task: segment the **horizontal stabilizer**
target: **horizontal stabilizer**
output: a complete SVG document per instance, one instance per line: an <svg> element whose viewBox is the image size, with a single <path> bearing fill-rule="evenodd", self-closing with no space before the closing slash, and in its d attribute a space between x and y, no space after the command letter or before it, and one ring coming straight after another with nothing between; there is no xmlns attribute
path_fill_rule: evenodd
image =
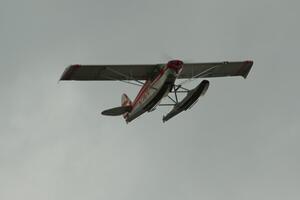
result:
<svg viewBox="0 0 300 200"><path fill-rule="evenodd" d="M132 106L120 106L122 107L117 107L106 110L105 110L100 114L104 115L113 116L118 116L131 111L132 110Z"/></svg>

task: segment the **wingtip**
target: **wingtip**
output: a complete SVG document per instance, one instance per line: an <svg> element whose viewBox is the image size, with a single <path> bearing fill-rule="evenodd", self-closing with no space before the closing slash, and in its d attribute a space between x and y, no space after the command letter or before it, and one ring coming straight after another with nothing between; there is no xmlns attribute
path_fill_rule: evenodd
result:
<svg viewBox="0 0 300 200"><path fill-rule="evenodd" d="M244 62L252 66L254 62L253 60L247 60L245 61Z"/></svg>
<svg viewBox="0 0 300 200"><path fill-rule="evenodd" d="M71 77L73 74L81 65L77 64L73 64L73 65L68 66L64 71L59 80L59 81L70 80L71 80Z"/></svg>
<svg viewBox="0 0 300 200"><path fill-rule="evenodd" d="M245 74L244 72L243 78L246 79L254 63L254 61L252 60L248 60L244 61L244 64L246 68L247 68Z"/></svg>
<svg viewBox="0 0 300 200"><path fill-rule="evenodd" d="M59 80L60 81L67 80L67 74L68 74L71 67L71 65L67 67L66 67Z"/></svg>

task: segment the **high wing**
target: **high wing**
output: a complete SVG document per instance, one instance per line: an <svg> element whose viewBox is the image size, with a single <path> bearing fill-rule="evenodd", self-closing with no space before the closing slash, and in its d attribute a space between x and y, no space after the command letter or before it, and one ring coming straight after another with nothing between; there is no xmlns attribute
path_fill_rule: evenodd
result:
<svg viewBox="0 0 300 200"><path fill-rule="evenodd" d="M144 64L140 65L72 65L66 68L60 79L61 80L68 80L89 81L113 80L145 80L149 79L150 74L153 72L158 65L151 65Z"/></svg>
<svg viewBox="0 0 300 200"><path fill-rule="evenodd" d="M155 69L164 64L143 64L139 65L135 64L136 65L72 65L66 68L60 79L61 80L68 80L89 81L112 80L147 80L152 74ZM253 61L243 61L241 62L227 62L205 63L184 63L182 72L178 78L180 79L201 78L232 76L241 76L246 78L253 64Z"/></svg>
<svg viewBox="0 0 300 200"><path fill-rule="evenodd" d="M227 62L205 63L184 63L182 72L178 78L184 79L195 78L200 78L198 77L205 78L215 77L236 76L241 76L245 78L246 78L253 64L253 61L244 61L240 62Z"/></svg>

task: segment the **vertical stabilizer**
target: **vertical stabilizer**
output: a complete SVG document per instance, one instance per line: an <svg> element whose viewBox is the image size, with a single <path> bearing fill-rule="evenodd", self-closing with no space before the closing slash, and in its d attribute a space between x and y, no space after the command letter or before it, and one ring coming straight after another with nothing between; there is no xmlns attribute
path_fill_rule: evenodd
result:
<svg viewBox="0 0 300 200"><path fill-rule="evenodd" d="M121 100L121 104L123 107L132 106L132 102L126 94L124 94L126 93L122 94ZM127 112L123 114L124 119L126 119L128 116L128 112Z"/></svg>

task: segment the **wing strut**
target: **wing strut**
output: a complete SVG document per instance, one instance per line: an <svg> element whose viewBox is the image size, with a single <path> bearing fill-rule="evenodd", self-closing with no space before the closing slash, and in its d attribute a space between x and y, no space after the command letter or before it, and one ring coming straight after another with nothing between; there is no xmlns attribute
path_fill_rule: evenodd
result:
<svg viewBox="0 0 300 200"><path fill-rule="evenodd" d="M133 79L129 76L127 76L127 75L112 69L113 68L107 67L106 68L106 69L116 74L124 77L128 79L129 80ZM122 80L118 80L125 83L134 85L142 87L140 86L143 86L144 83L143 82L138 80L133 80L138 83L134 83L129 81Z"/></svg>
<svg viewBox="0 0 300 200"><path fill-rule="evenodd" d="M176 85L174 84L171 91L169 92L174 94L174 97L172 97L169 95L166 96L173 102L171 103L167 103L159 104L159 106L173 106L179 103L178 97L177 93L187 93L191 90L189 90L185 88L180 85Z"/></svg>
<svg viewBox="0 0 300 200"><path fill-rule="evenodd" d="M141 84L128 81L120 80L119 81L129 84L141 87L144 85Z"/></svg>
<svg viewBox="0 0 300 200"><path fill-rule="evenodd" d="M200 78L205 76L209 74L211 71L221 65L216 65L214 66L209 68L190 78L180 83L179 86L183 85L189 82L194 81L195 78Z"/></svg>

